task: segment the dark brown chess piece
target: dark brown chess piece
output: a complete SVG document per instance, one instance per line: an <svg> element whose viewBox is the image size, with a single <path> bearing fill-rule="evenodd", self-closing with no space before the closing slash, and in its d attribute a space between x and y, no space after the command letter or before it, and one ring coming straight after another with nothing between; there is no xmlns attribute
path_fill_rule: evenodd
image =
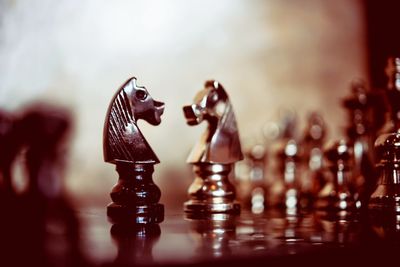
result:
<svg viewBox="0 0 400 267"><path fill-rule="evenodd" d="M15 124L16 134L21 138L20 142L25 150L25 160L28 179L28 187L19 200L19 212L14 226L17 233L17 238L20 242L19 246L20 256L19 260L27 265L50 266L56 262L65 262L65 266L86 266L87 263L81 251L79 222L65 193L62 179L65 167L66 143L72 122L70 112L57 106L45 104L35 104L25 109ZM56 253L48 247L60 245L60 249ZM48 230L53 228L61 230L56 234ZM52 243L48 240L57 240Z"/></svg>
<svg viewBox="0 0 400 267"><path fill-rule="evenodd" d="M189 213L240 213L240 206L235 200L235 188L230 182L228 177L234 163L243 159L240 143L238 130L232 105L226 92L220 83L212 80L205 83L205 87L195 96L193 104L183 107L185 117L189 125L196 125L204 121L208 121L208 128L194 148L188 158L188 163L192 164L196 177L189 189L189 197L191 199L184 204L184 210Z"/></svg>
<svg viewBox="0 0 400 267"><path fill-rule="evenodd" d="M9 197L15 194L12 184L12 168L13 162L19 150L18 137L15 132L15 120L14 116L10 113L2 110L0 110L0 197Z"/></svg>
<svg viewBox="0 0 400 267"><path fill-rule="evenodd" d="M26 147L26 161L29 183L27 193L37 198L44 198L49 199L56 198L62 195L63 186L61 177L60 176L64 169L65 139L67 138L71 125L71 117L68 111L54 106L39 104L35 104L25 110L17 124L17 131L22 138L23 145Z"/></svg>
<svg viewBox="0 0 400 267"><path fill-rule="evenodd" d="M351 211L355 209L355 202L354 197L349 188L351 176L351 169L353 158L353 154L351 146L345 140L339 140L341 141L332 142L326 145L324 154L326 161L326 166L329 170L331 175L331 181L327 183L320 193L317 203L317 208L323 209L334 212L347 211Z"/></svg>
<svg viewBox="0 0 400 267"><path fill-rule="evenodd" d="M300 202L300 206L307 208L311 207L316 199L318 194L321 190L325 183L325 180L322 169L323 155L322 147L326 136L326 128L325 123L321 115L316 112L312 112L308 117L308 123L301 144L302 152L301 163L302 163L300 184L301 182Z"/></svg>
<svg viewBox="0 0 400 267"><path fill-rule="evenodd" d="M371 209L378 210L382 210L390 212L399 213L400 211L400 136L400 132L381 135L376 141L375 146L376 154L379 161L377 165L379 172L378 182L375 190L372 194L370 199L369 206Z"/></svg>
<svg viewBox="0 0 400 267"><path fill-rule="evenodd" d="M386 100L388 105L388 111L386 115L386 122L380 130L379 129L378 135L389 133L397 132L400 128L400 57L388 57L387 63L385 71L387 78L387 86L385 89Z"/></svg>
<svg viewBox="0 0 400 267"><path fill-rule="evenodd" d="M154 170L154 165L160 162L140 131L137 125L137 120L142 119L153 125L158 125L161 121L161 116L164 110L164 104L153 99L145 88L136 84L136 78L130 78L118 89L111 102L106 116L104 128L104 159L105 161L116 165L116 170L119 175L119 180L112 190L111 195L113 202L107 208L107 214L111 221L115 223L126 222L145 224L162 222L164 217L164 206L158 202L161 196L161 191L154 183L152 179L152 174Z"/></svg>
<svg viewBox="0 0 400 267"><path fill-rule="evenodd" d="M375 187L376 181L376 175L374 166L373 151L373 146L374 134L372 122L372 115L373 97L367 90L363 81L354 81L351 85L352 93L348 98L344 99L343 104L348 111L348 116L349 122L346 131L348 139L353 148L354 156L354 163L352 167L353 182L350 184L351 190L355 195L358 205L365 208L368 204L368 199Z"/></svg>

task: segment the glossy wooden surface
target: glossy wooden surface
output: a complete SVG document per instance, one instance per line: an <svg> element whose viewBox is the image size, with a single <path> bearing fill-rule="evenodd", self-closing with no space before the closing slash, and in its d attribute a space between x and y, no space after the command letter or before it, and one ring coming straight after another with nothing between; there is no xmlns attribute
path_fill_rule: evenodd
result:
<svg viewBox="0 0 400 267"><path fill-rule="evenodd" d="M192 220L185 218L181 211L166 211L165 222L151 229L127 229L117 230L107 221L104 209L89 209L78 213L83 225L82 231L83 253L93 265L118 266L163 265L199 265L228 266L232 264L251 264L255 266L267 264L305 264L312 265L325 262L325 264L336 263L344 267L348 264L382 262L391 258L395 255L393 251L399 248L399 225L394 217L392 221L385 218L383 223L368 216L357 215L333 216L317 212L305 213L301 215L275 210L260 214L253 214L245 210L238 218L227 218L223 216L216 216L211 220Z"/></svg>

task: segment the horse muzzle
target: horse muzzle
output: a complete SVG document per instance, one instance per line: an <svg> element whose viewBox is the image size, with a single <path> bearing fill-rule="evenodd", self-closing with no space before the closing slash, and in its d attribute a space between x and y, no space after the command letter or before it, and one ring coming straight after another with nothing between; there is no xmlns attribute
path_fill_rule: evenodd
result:
<svg viewBox="0 0 400 267"><path fill-rule="evenodd" d="M184 106L183 109L184 115L186 119L188 125L195 125L199 124L202 120L201 112L198 110L197 105L187 105L189 106Z"/></svg>

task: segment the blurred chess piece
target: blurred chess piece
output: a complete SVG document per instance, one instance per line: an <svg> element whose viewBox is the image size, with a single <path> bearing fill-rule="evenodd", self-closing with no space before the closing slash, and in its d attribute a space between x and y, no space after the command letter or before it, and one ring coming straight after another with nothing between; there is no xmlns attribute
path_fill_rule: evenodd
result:
<svg viewBox="0 0 400 267"><path fill-rule="evenodd" d="M352 83L352 95L345 99L344 98L343 105L348 111L348 115L349 123L346 131L348 139L353 148L354 154L354 164L352 167L352 171L354 179L350 189L355 194L358 204L365 208L368 204L368 199L375 187L376 182L376 178L373 155L373 142L375 134L372 125L372 111L373 101L371 95L367 90L363 81L356 81Z"/></svg>
<svg viewBox="0 0 400 267"><path fill-rule="evenodd" d="M12 184L12 171L13 163L19 151L19 139L16 133L15 128L15 116L12 114L3 110L0 110L0 198L4 198L11 197L15 195L15 191Z"/></svg>
<svg viewBox="0 0 400 267"><path fill-rule="evenodd" d="M251 210L254 213L261 213L265 210L267 203L267 198L268 190L266 184L265 174L266 164L266 155L265 146L261 144L257 144L252 146L250 150L246 153L246 157L249 162L249 175L251 186L250 198Z"/></svg>
<svg viewBox="0 0 400 267"><path fill-rule="evenodd" d="M267 172L269 195L268 202L270 206L287 207L297 207L299 203L299 193L298 174L299 152L297 140L297 114L292 110L287 110L285 109L280 111L278 123L269 123L264 126L263 131L267 143L269 156Z"/></svg>
<svg viewBox="0 0 400 267"><path fill-rule="evenodd" d="M330 172L330 180L321 191L319 195L319 199L316 204L317 208L333 212L350 211L356 209L354 197L350 190L349 185L351 181L351 169L353 158L353 154L351 146L345 140L339 140L341 141L332 142L327 145L324 150L324 154L326 162L326 166Z"/></svg>
<svg viewBox="0 0 400 267"><path fill-rule="evenodd" d="M205 83L205 87L195 96L193 104L183 107L185 117L189 125L198 125L204 120L208 122L208 128L194 148L188 158L188 163L192 164L196 177L193 182L188 191L190 200L184 204L184 211L190 213L240 213L240 205L235 200L236 196L235 189L228 177L234 163L243 159L235 116L228 96L221 84L212 80Z"/></svg>
<svg viewBox="0 0 400 267"><path fill-rule="evenodd" d="M293 139L289 139L280 150L278 154L280 164L280 174L283 179L284 184L282 192L280 194L280 201L279 206L282 206L288 210L295 210L299 207L300 203L300 196L299 173L298 166L300 158L299 157L299 148L297 142Z"/></svg>
<svg viewBox="0 0 400 267"><path fill-rule="evenodd" d="M113 188L111 193L112 203L107 206L107 214L110 220L115 223L126 222L138 223L142 224L163 222L164 216L164 206L159 203L161 192L157 185L155 185L152 179L152 174L154 170L154 165L160 162L140 131L137 125L137 120L142 119L153 125L158 125L161 121L161 116L164 110L164 103L156 101L151 97L145 87L138 86L135 77L129 79L118 89L111 102L105 119L103 144L105 161L116 165L116 170L119 175L119 179L117 183Z"/></svg>
<svg viewBox="0 0 400 267"><path fill-rule="evenodd" d="M161 230L159 224L114 224L110 231L112 238L116 242L118 251L117 256L112 266L133 266L137 264L140 265L151 265L154 261L152 253L153 246L158 240L161 234Z"/></svg>
<svg viewBox="0 0 400 267"><path fill-rule="evenodd" d="M385 91L386 99L388 106L388 111L386 115L386 122L380 130L379 129L378 135L389 133L397 132L400 128L400 57L389 57L386 66L385 71L387 78L387 86Z"/></svg>
<svg viewBox="0 0 400 267"><path fill-rule="evenodd" d="M322 171L323 153L322 148L326 134L326 128L325 123L321 115L313 111L308 118L308 122L303 139L301 143L302 151L301 164L302 162L301 178L300 182L301 190L300 206L307 208L311 207L316 199L318 194L325 184L325 178Z"/></svg>
<svg viewBox="0 0 400 267"><path fill-rule="evenodd" d="M64 262L66 266L84 266L88 264L81 250L79 222L65 193L63 180L66 160L66 142L71 128L72 120L69 111L56 106L45 104L36 104L25 108L15 126L17 135L21 138L20 142L26 150L24 155L28 180L28 187L19 200L19 212L15 224L16 240L20 240L19 251L23 251L19 259L22 263L40 266L50 266ZM52 250L52 246L56 246L62 244L61 248L57 251ZM50 244L49 240L58 240ZM57 231L51 230L60 229Z"/></svg>
<svg viewBox="0 0 400 267"><path fill-rule="evenodd" d="M48 105L38 104L27 108L23 113L17 125L19 135L23 137L23 143L27 149L25 155L28 175L29 179L27 193L37 199L41 198L48 199L55 199L63 195L63 180L61 176L64 171L65 159L65 141L68 136L71 125L71 117L68 111L63 109Z"/></svg>
<svg viewBox="0 0 400 267"><path fill-rule="evenodd" d="M376 140L375 145L376 154L379 161L377 165L379 172L379 176L376 189L372 194L370 198L369 207L374 210L390 212L399 214L400 210L400 139L400 132L382 135Z"/></svg>

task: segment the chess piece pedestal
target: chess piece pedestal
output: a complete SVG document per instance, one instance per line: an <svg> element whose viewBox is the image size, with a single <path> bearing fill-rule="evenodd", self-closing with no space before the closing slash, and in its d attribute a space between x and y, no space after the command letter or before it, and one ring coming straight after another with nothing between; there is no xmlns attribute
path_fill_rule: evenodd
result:
<svg viewBox="0 0 400 267"><path fill-rule="evenodd" d="M235 195L236 197L235 189L229 180L228 176L232 168L232 164L197 163L199 164L193 164L193 169L196 176L188 191L190 200L184 203L184 209L186 213L223 213L240 214L240 207L239 203L235 201Z"/></svg>
<svg viewBox="0 0 400 267"><path fill-rule="evenodd" d="M377 154L380 161L377 165L380 174L378 180L377 187L370 197L369 208L375 210L379 210L397 213L400 213L400 132L382 135L377 139L375 146Z"/></svg>
<svg viewBox="0 0 400 267"><path fill-rule="evenodd" d="M152 176L154 169L154 164L140 164L123 162L118 162L116 165L116 170L119 175L119 179L117 183L113 188L111 194L112 203L107 206L107 214L111 222L116 223L127 222L141 224L159 223L163 221L164 217L164 206L158 202L161 196L161 192L157 185L153 181Z"/></svg>

